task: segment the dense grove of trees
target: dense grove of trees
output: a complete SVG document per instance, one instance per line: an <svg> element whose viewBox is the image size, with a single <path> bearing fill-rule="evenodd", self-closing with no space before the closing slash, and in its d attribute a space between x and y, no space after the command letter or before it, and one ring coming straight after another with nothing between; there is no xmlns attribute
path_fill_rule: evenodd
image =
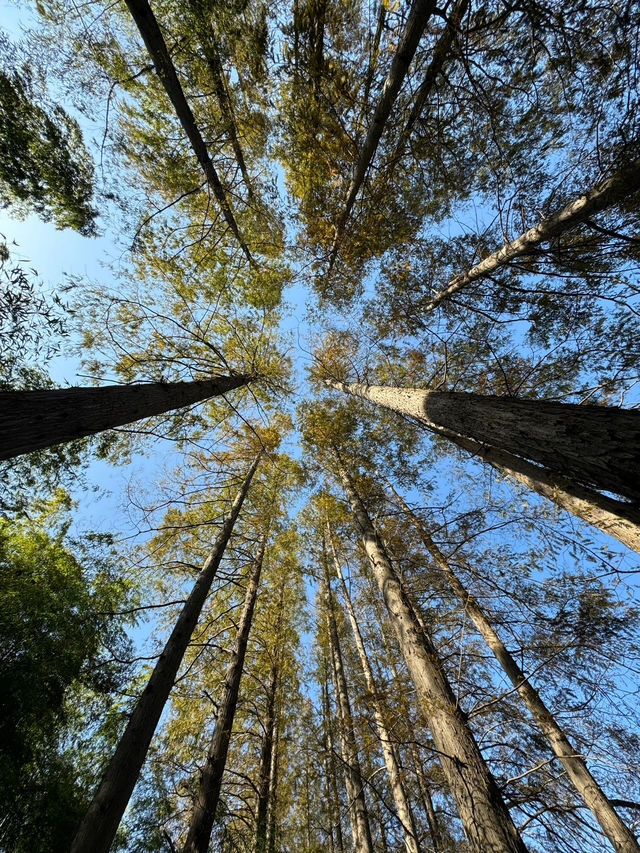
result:
<svg viewBox="0 0 640 853"><path fill-rule="evenodd" d="M263 853L570 853L640 853L640 720L637 709L640 662L640 395L640 7L632 2L421 0L123 0L37 0L31 30L0 35L0 205L11 215L34 213L57 227L120 242L114 286L78 279L68 293L46 294L6 234L0 249L0 526L2 714L0 720L0 851ZM110 518L111 534L76 533L74 503L82 510L91 476L136 459L147 482L129 489L127 514L138 535L124 536L124 519ZM83 387L55 388L48 371L49 356L72 346L82 365Z"/></svg>

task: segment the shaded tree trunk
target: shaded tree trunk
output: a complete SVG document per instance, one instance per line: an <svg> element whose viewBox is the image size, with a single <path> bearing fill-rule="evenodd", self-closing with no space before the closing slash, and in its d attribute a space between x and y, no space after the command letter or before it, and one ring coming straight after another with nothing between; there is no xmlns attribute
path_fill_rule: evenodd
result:
<svg viewBox="0 0 640 853"><path fill-rule="evenodd" d="M90 435L189 405L226 392L247 384L253 377L246 375L216 376L211 379L171 383L145 383L117 386L60 388L62 389L0 391L0 459L6 459Z"/></svg>
<svg viewBox="0 0 640 853"><path fill-rule="evenodd" d="M267 853L275 853L276 848L277 824L278 784L279 777L278 768L279 745L280 741L279 736L279 719L276 715L274 730L272 755L271 760L269 788L269 800L267 818L267 832L266 847Z"/></svg>
<svg viewBox="0 0 640 853"><path fill-rule="evenodd" d="M428 721L436 750L473 853L526 853L526 849L506 807L499 789L484 760L463 712L457 703L430 637L421 627L351 478L337 451L335 451L336 465L369 561L398 638L407 666L421 703L421 710Z"/></svg>
<svg viewBox="0 0 640 853"><path fill-rule="evenodd" d="M258 797L256 815L256 832L255 849L256 853L263 853L267 848L268 820L268 809L270 801L270 788L272 776L272 762L274 750L275 712L276 694L279 674L277 664L275 661L271 667L267 695L266 716L261 746L258 782Z"/></svg>
<svg viewBox="0 0 640 853"><path fill-rule="evenodd" d="M157 21L147 0L125 0L127 6L141 35L159 78L176 112L178 118L217 201L224 218L249 262L255 266L255 262L240 232L224 188L212 161L203 138L198 128L192 111L187 101Z"/></svg>
<svg viewBox="0 0 640 853"><path fill-rule="evenodd" d="M549 216L475 265L451 279L447 285L430 299L421 310L431 311L449 297L474 282L490 275L513 259L527 254L540 245L558 236L584 222L591 216L616 204L640 189L640 158L626 164L607 178L600 181L582 195L568 203L562 208Z"/></svg>
<svg viewBox="0 0 640 853"><path fill-rule="evenodd" d="M498 448L541 464L551 471L578 483L619 494L634 502L640 502L640 411L607 406L584 405L460 392L435 392L418 389L326 381L328 385L418 420L431 430L448 438L463 437Z"/></svg>
<svg viewBox="0 0 640 853"><path fill-rule="evenodd" d="M244 605L231 658L226 673L215 725L205 765L202 771L195 804L182 853L207 853L216 813L231 735L248 641L252 623L266 543L266 535L263 533L247 588Z"/></svg>
<svg viewBox="0 0 640 853"><path fill-rule="evenodd" d="M327 679L328 664L325 660L325 673L321 684L322 694L322 704L324 728L325 750L325 771L327 779L327 791L328 813L330 822L331 840L332 848L334 843L334 828L335 830L335 848L338 853L344 853L344 845L340 812L338 791L336 779L335 757L331 714L330 712Z"/></svg>
<svg viewBox="0 0 640 853"><path fill-rule="evenodd" d="M325 564L327 599L327 620L336 704L339 718L346 791L349 803L349 813L355 853L374 853L368 814L366 805L352 717L351 708L342 658L331 590L328 575L328 568Z"/></svg>
<svg viewBox="0 0 640 853"><path fill-rule="evenodd" d="M329 273L332 269L345 228L368 169L374 156L389 115L405 78L423 32L436 5L432 0L413 0L407 21L382 89L380 97L374 113L364 142L359 154L348 190L346 200L339 217L329 260Z"/></svg>
<svg viewBox="0 0 640 853"><path fill-rule="evenodd" d="M390 737L371 666L341 568L340 562L336 553L330 530L327 524L327 533L332 553L336 573L341 586L343 597L365 681L366 688L373 706L374 718L389 779L391 790L407 853L419 853L418 837L411 807L402 782L402 772L396 750Z"/></svg>
<svg viewBox="0 0 640 853"><path fill-rule="evenodd" d="M108 853L143 764L153 735L220 563L255 472L262 456L262 451L253 461L212 548L148 682L129 719L128 723L91 804L78 830L71 848L71 853Z"/></svg>
<svg viewBox="0 0 640 853"><path fill-rule="evenodd" d="M634 835L621 819L604 793L538 693L501 640L475 597L465 588L420 520L410 509L398 493L390 487L399 505L408 516L418 532L426 549L457 598L516 690L547 740L553 753L563 766L568 777L599 824L615 850L619 853L640 853L640 847Z"/></svg>

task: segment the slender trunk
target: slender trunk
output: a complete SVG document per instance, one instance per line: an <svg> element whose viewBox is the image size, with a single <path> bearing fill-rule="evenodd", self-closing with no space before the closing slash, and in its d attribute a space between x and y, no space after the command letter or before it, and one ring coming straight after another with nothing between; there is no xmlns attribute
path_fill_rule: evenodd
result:
<svg viewBox="0 0 640 853"><path fill-rule="evenodd" d="M640 553L640 510L629 503L615 499L583 486L507 452L466 438L449 436L453 442L461 448L481 458L501 473L509 476L586 522L596 527L636 552Z"/></svg>
<svg viewBox="0 0 640 853"><path fill-rule="evenodd" d="M340 583L345 604L367 689L373 706L374 718L389 779L392 794L398 818L401 825L404 843L407 853L419 853L418 837L412 811L402 781L402 773L396 751L390 737L371 667L354 610L335 549L330 529L327 524L327 533L331 548L336 573Z"/></svg>
<svg viewBox="0 0 640 853"><path fill-rule="evenodd" d="M486 277L515 258L528 254L532 250L584 222L591 216L613 206L640 189L640 158L626 164L607 178L600 181L593 187L515 239L507 243L474 266L452 278L444 288L433 296L422 309L426 312L432 310L449 297L474 282Z"/></svg>
<svg viewBox="0 0 640 853"><path fill-rule="evenodd" d="M442 853L446 848L435 810L430 790L422 768L422 762L418 749L417 741L407 706L404 700L404 689L393 661L393 657L377 602L373 601L373 607L383 644L387 654L387 661L405 717L405 724L408 730L409 746L413 768L417 779L423 806L427 821L435 853Z"/></svg>
<svg viewBox="0 0 640 853"><path fill-rule="evenodd" d="M217 376L207 380L170 383L142 383L130 385L95 387L78 387L44 390L0 391L0 459L6 459L83 437L192 404L249 383L252 377L247 375Z"/></svg>
<svg viewBox="0 0 640 853"><path fill-rule="evenodd" d="M181 612L176 624L141 696L131 714L129 721L89 808L78 830L71 848L71 853L108 853L145 759L148 748L186 650L217 571L254 474L262 456L261 452L254 460L232 505L200 574Z"/></svg>
<svg viewBox="0 0 640 853"><path fill-rule="evenodd" d="M267 820L270 797L270 786L272 771L272 761L274 742L275 718L275 702L279 671L275 660L271 667L267 695L266 716L261 746L258 781L258 797L256 815L256 832L255 849L256 853L264 853L267 848L267 833L268 827Z"/></svg>
<svg viewBox="0 0 640 853"><path fill-rule="evenodd" d="M224 188L209 154L206 144L198 128L192 111L187 101L157 21L147 0L126 0L126 4L132 16L154 65L159 78L176 112L178 118L217 201L224 218L237 240L249 263L255 266L255 262L240 232Z"/></svg>
<svg viewBox="0 0 640 853"><path fill-rule="evenodd" d="M278 717L276 716L274 729L273 744L271 759L269 790L269 800L267 818L267 828L266 849L267 853L275 853L276 845L277 812L278 794L278 766L279 744L279 724Z"/></svg>
<svg viewBox="0 0 640 853"><path fill-rule="evenodd" d="M553 472L582 484L619 494L634 502L640 502L640 411L608 406L585 405L459 392L435 392L418 389L326 381L328 385L418 420L435 432L449 438L469 438L526 458L544 466Z"/></svg>
<svg viewBox="0 0 640 853"><path fill-rule="evenodd" d="M435 747L473 853L526 853L526 849L509 814L499 789L484 760L464 714L457 703L429 635L421 629L404 591L349 474L336 450L335 457L341 479L375 577L396 632L401 649L421 703L421 709L428 721Z"/></svg>
<svg viewBox="0 0 640 853"><path fill-rule="evenodd" d="M424 108L427 100L433 89L437 79L451 50L453 42L459 30L461 22L469 6L469 0L457 0L456 4L450 14L444 29L434 49L433 56L421 84L416 93L410 114L397 142L395 150L385 170L385 179L389 182L394 167L401 157L409 137Z"/></svg>
<svg viewBox="0 0 640 853"><path fill-rule="evenodd" d="M225 768L243 669L246 650L252 623L266 543L266 535L263 534L248 584L242 613L232 654L226 673L219 707L205 766L202 771L194 809L182 853L207 853L218 804L223 774Z"/></svg>
<svg viewBox="0 0 640 853"><path fill-rule="evenodd" d="M194 26L202 52L203 57L207 64L226 131L250 198L254 198L254 193L251 180L240 144L236 127L233 108L224 77L224 73L222 64L211 27L201 19L199 12L201 4L196 0L189 0Z"/></svg>
<svg viewBox="0 0 640 853"><path fill-rule="evenodd" d="M324 733L326 740L326 760L325 765L326 769L328 796L327 800L329 806L328 810L331 823L331 836L333 845L333 831L335 827L335 845L337 853L344 853L344 846L340 813L338 791L336 778L335 758L332 725L332 717L330 711L326 670L329 664L325 662L325 673L322 684L323 715L325 728Z"/></svg>
<svg viewBox="0 0 640 853"><path fill-rule="evenodd" d="M327 593L327 622L329 631L330 651L336 703L340 725L346 791L349 803L349 813L355 853L373 853L373 846L359 762L351 709L339 640L333 602L327 569L326 585Z"/></svg>
<svg viewBox="0 0 640 853"><path fill-rule="evenodd" d="M438 567L445 580L458 598L464 609L520 696L549 743L553 753L561 763L568 777L596 819L617 853L640 853L640 848L634 835L617 814L612 805L562 730L536 690L529 681L501 640L475 597L466 589L441 552L418 517L410 509L398 493L391 487L398 503L411 520L419 534L425 547Z"/></svg>
<svg viewBox="0 0 640 853"><path fill-rule="evenodd" d="M345 228L360 188L363 184L366 173L375 153L391 110L405 78L421 37L436 6L434 0L413 0L407 21L394 56L366 137L356 163L344 206L337 221L335 235L329 259L329 271L332 269Z"/></svg>

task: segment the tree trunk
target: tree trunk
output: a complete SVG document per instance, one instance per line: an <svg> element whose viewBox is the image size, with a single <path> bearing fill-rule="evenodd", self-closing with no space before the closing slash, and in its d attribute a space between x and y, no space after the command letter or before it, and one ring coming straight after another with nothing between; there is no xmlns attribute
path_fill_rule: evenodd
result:
<svg viewBox="0 0 640 853"><path fill-rule="evenodd" d="M617 814L606 796L537 692L500 639L477 600L464 586L448 563L420 520L410 509L397 492L392 489L400 506L412 521L425 547L471 620L520 696L549 743L553 753L563 766L568 777L596 819L617 853L640 853L640 848L634 835Z"/></svg>
<svg viewBox="0 0 640 853"><path fill-rule="evenodd" d="M249 263L255 266L255 262L239 231L237 223L228 201L226 192L218 175L185 96L158 23L147 0L126 0L126 4L142 37L160 80L176 112L178 118L217 201L227 224L237 240Z"/></svg>
<svg viewBox="0 0 640 853"><path fill-rule="evenodd" d="M466 438L449 436L455 444L493 466L496 470L511 477L586 522L596 527L636 552L640 553L640 510L629 503L609 497L572 481L505 451Z"/></svg>
<svg viewBox="0 0 640 853"><path fill-rule="evenodd" d="M279 730L279 719L276 715L273 740L273 746L271 760L269 788L269 799L267 819L267 832L266 847L267 853L275 853L276 847L276 840L278 789L278 778Z"/></svg>
<svg viewBox="0 0 640 853"><path fill-rule="evenodd" d="M275 660L271 668L267 696L266 716L261 746L258 781L258 797L256 815L256 832L255 849L256 853L265 853L267 846L268 822L268 809L270 798L270 786L272 771L272 762L274 742L275 718L275 702L279 671Z"/></svg>
<svg viewBox="0 0 640 853"><path fill-rule="evenodd" d="M145 383L117 386L60 388L62 389L0 391L0 459L6 459L83 437L192 404L226 392L248 383L253 377L246 375L216 376L209 380L169 383Z"/></svg>
<svg viewBox="0 0 640 853"><path fill-rule="evenodd" d="M440 291L429 300L422 310L430 311L452 295L473 282L491 275L495 270L516 258L527 254L541 243L545 243L582 223L591 216L616 204L640 189L640 158L627 164L607 178L600 181L593 187L515 239L505 244L499 249L469 269L457 275Z"/></svg>
<svg viewBox="0 0 640 853"><path fill-rule="evenodd" d="M396 751L390 737L371 667L354 610L335 549L330 530L327 524L327 533L331 548L336 573L339 580L363 673L366 687L373 705L374 717L398 818L401 826L406 853L419 853L418 837L412 811L402 781L402 773Z"/></svg>
<svg viewBox="0 0 640 853"><path fill-rule="evenodd" d="M585 485L619 494L636 503L640 501L640 411L607 406L584 405L460 392L435 392L418 389L326 381L330 386L363 398L420 421L433 431L449 438L464 437L522 456L546 467L552 472Z"/></svg>
<svg viewBox="0 0 640 853"><path fill-rule="evenodd" d="M336 258L340 242L360 188L363 184L366 172L373 158L392 108L407 73L421 37L436 6L434 0L413 0L410 12L387 76L366 137L358 158L347 194L346 200L336 225L336 230L329 261L329 273L332 268Z"/></svg>
<svg viewBox="0 0 640 853"><path fill-rule="evenodd" d="M357 750L350 703L339 641L333 601L327 571L326 583L327 595L327 622L329 631L330 653L334 686L340 729L346 790L349 803L349 814L353 837L354 853L373 853L373 846Z"/></svg>
<svg viewBox="0 0 640 853"><path fill-rule="evenodd" d="M335 458L342 482L375 577L396 632L401 649L421 703L421 709L428 721L435 747L473 853L526 853L526 848L520 837L503 800L500 791L483 758L464 714L457 703L429 635L421 629L404 591L347 470L336 450Z"/></svg>
<svg viewBox="0 0 640 853"><path fill-rule="evenodd" d="M332 718L330 712L327 679L328 664L325 660L325 670L322 683L322 704L324 724L324 736L326 740L326 752L325 771L327 779L327 791L328 813L330 822L331 842L333 847L333 831L335 826L335 847L336 853L344 853L344 845L340 812L338 791L336 779L335 758L332 725Z"/></svg>
<svg viewBox="0 0 640 853"><path fill-rule="evenodd" d="M234 646L226 673L219 707L205 766L201 774L197 796L186 839L182 853L207 853L216 813L228 751L244 665L245 656L259 584L267 536L263 534L248 584L242 613Z"/></svg>
<svg viewBox="0 0 640 853"><path fill-rule="evenodd" d="M262 451L254 460L232 505L200 574L182 610L170 637L133 712L91 804L78 830L71 848L71 853L108 853L143 764L153 735L220 563L251 482L262 456Z"/></svg>

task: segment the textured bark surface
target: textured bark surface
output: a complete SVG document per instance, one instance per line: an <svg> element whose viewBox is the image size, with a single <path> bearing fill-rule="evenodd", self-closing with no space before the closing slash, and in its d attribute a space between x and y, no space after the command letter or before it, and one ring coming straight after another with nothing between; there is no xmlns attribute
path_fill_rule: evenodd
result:
<svg viewBox="0 0 640 853"><path fill-rule="evenodd" d="M581 519L606 533L640 554L640 510L629 503L609 497L572 481L505 451L464 438L448 436L461 448L481 458L501 473L506 474Z"/></svg>
<svg viewBox="0 0 640 853"><path fill-rule="evenodd" d="M389 734L374 677L355 613L344 578L339 560L334 547L331 531L327 529L335 569L341 589L366 685L374 709L374 718L398 818L401 826L406 853L419 853L418 837L412 811L402 781L402 772L396 750Z"/></svg>
<svg viewBox="0 0 640 853"><path fill-rule="evenodd" d="M602 211L640 190L640 159L627 164L607 178L599 182L593 187L512 241L507 243L477 264L456 276L424 306L423 311L430 311L449 297L473 282L486 277L515 258L525 255L540 244L546 242L583 222L594 214Z"/></svg>
<svg viewBox="0 0 640 853"><path fill-rule="evenodd" d="M349 816L355 853L373 853L373 846L359 762L347 685L342 658L328 575L326 579L327 599L327 621L329 632L330 651L335 697L339 720L345 783L349 805Z"/></svg>
<svg viewBox="0 0 640 853"><path fill-rule="evenodd" d="M234 646L226 673L215 724L205 765L201 774L200 781L183 853L207 853L219 799L223 775L226 763L249 635L251 628L267 538L263 534L247 588L243 609Z"/></svg>
<svg viewBox="0 0 640 853"><path fill-rule="evenodd" d="M217 201L224 218L250 263L256 265L245 242L241 236L236 220L229 204L226 192L209 155L206 145L198 128L192 111L186 99L161 31L156 19L147 0L124 0L136 24L162 84L176 112L178 118Z"/></svg>
<svg viewBox="0 0 640 853"><path fill-rule="evenodd" d="M472 851L476 853L526 853L526 848L519 835L503 800L499 789L484 760L462 710L458 705L429 636L420 626L347 470L337 454L336 459L341 479L376 580L397 635L400 646L421 704L421 710L428 722L435 747Z"/></svg>
<svg viewBox="0 0 640 853"><path fill-rule="evenodd" d="M253 477L261 458L260 453L252 464L225 520L208 557L146 686L131 715L128 723L91 804L81 824L71 847L71 853L108 853L145 759L149 746L192 634L197 622Z"/></svg>
<svg viewBox="0 0 640 853"><path fill-rule="evenodd" d="M0 459L8 459L26 453L83 437L192 404L216 395L221 394L248 383L252 377L245 375L231 376L215 376L208 380L172 383L150 383L118 386L90 387L76 387L50 390L0 391Z"/></svg>
<svg viewBox="0 0 640 853"><path fill-rule="evenodd" d="M436 6L435 0L413 0L412 6L374 113L364 142L360 151L347 194L345 203L336 226L336 232L330 256L329 269L333 266L340 242L360 188L378 145L386 122L405 78L421 37Z"/></svg>
<svg viewBox="0 0 640 853"><path fill-rule="evenodd" d="M500 638L477 600L464 586L447 561L420 520L394 490L398 503L414 524L425 547L485 642L494 655L549 743L553 753L561 763L568 777L596 819L617 853L640 853L640 847L633 833L621 819L558 723Z"/></svg>
<svg viewBox="0 0 640 853"><path fill-rule="evenodd" d="M460 436L507 451L543 465L551 471L576 482L618 494L636 503L640 502L640 411L607 406L579 405L544 400L504 397L461 392L434 392L417 389L327 381L329 385L419 420L434 431L451 438Z"/></svg>

